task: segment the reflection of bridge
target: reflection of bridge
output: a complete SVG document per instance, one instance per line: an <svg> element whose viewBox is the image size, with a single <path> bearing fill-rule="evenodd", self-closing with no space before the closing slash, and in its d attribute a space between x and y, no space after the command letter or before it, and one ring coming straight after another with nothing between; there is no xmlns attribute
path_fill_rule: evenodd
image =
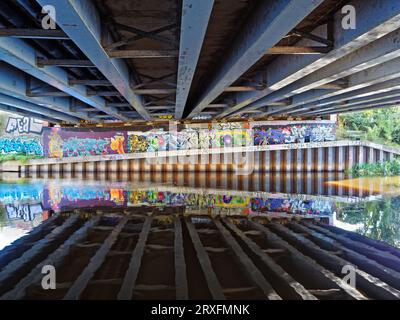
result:
<svg viewBox="0 0 400 320"><path fill-rule="evenodd" d="M386 244L324 224L313 219L273 219L237 217L226 217L215 219L209 216L182 216L179 208L158 209L154 208L129 208L121 215L114 210L99 212L95 210L80 210L52 217L25 237L0 252L0 299L147 299L259 299L297 299L304 300L331 299L357 300L372 299L400 299L400 250ZM42 267L49 264L57 269L57 287L53 290L42 290ZM350 286L342 280L345 266L355 266L356 286ZM161 264L164 272L158 271Z"/></svg>
<svg viewBox="0 0 400 320"><path fill-rule="evenodd" d="M335 141L334 142L304 143L241 147L220 148L168 151L137 153L118 155L108 155L81 157L75 157L60 159L40 159L28 161L27 163L11 162L4 163L1 167L3 171L26 172L84 172L120 171L147 172L177 171L236 172L246 174L253 172L341 172L352 167L354 164L379 162L392 159L400 153L399 149L385 146L365 141Z"/></svg>

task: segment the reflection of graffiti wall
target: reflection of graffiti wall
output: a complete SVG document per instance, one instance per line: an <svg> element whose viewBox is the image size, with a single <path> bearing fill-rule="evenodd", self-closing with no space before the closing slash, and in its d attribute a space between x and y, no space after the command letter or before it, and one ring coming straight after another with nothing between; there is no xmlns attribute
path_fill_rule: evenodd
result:
<svg viewBox="0 0 400 320"><path fill-rule="evenodd" d="M331 122L308 122L287 122L279 125L254 123L253 131L243 123L218 123L207 129L203 128L193 127L171 132L160 130L153 130L142 132L123 127L110 129L104 128L45 128L43 136L44 152L46 156L59 158L67 157L145 152L154 152L159 151L235 147L254 145L330 141L335 140L335 124Z"/></svg>
<svg viewBox="0 0 400 320"><path fill-rule="evenodd" d="M14 205L10 204L5 206L5 208L9 220L18 220L20 219L24 221L33 221L37 215L41 216L43 211L42 206L39 202L39 204L24 204Z"/></svg>
<svg viewBox="0 0 400 320"><path fill-rule="evenodd" d="M332 214L334 210L333 203L326 201L316 201L297 199L298 198L284 199L275 198L271 199L253 198L251 200L251 207L252 211L259 212L280 212L298 214L323 214L327 215Z"/></svg>
<svg viewBox="0 0 400 320"><path fill-rule="evenodd" d="M84 207L107 206L113 207L116 206L122 206L126 205L126 191L124 188L101 186L92 186L94 185L82 186L66 185L48 184L44 190L43 195L43 207L46 209L51 209L57 211L61 211L65 208L80 208Z"/></svg>
<svg viewBox="0 0 400 320"><path fill-rule="evenodd" d="M13 203L17 201L19 202L36 201L42 201L42 194L44 187L43 183L27 184L0 183L0 204L6 204Z"/></svg>

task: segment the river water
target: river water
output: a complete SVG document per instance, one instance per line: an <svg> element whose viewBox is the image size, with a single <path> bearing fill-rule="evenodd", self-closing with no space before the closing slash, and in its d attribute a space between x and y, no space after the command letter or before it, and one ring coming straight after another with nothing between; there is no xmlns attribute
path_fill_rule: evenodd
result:
<svg viewBox="0 0 400 320"><path fill-rule="evenodd" d="M64 175L60 174L20 178L15 175L3 174L0 181L0 250L24 235L44 221L52 214L77 208L98 207L122 208L137 206L184 206L186 213L222 215L276 215L280 216L293 215L305 215L325 218L331 224L400 247L400 177L352 179L339 174L278 174L242 176L217 173L164 173L104 174Z"/></svg>

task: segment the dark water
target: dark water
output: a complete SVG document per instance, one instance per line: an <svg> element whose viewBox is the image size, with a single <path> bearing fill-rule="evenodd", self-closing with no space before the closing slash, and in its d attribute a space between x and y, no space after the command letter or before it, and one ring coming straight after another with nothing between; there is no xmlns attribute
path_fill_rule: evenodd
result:
<svg viewBox="0 0 400 320"><path fill-rule="evenodd" d="M387 194L387 182L384 188L379 188L379 181L374 181L374 188L344 187L329 184L330 181L342 181L344 176L307 174L285 175L280 174L243 176L239 177L226 174L201 174L175 173L170 175L144 174L124 176L88 176L74 177L52 176L29 178L20 178L13 176L4 176L0 182L0 250L25 234L45 220L52 214L76 208L97 207L107 207L120 208L136 206L184 206L187 213L204 213L226 215L312 215L327 218L333 225L360 233L372 238L400 247L400 188L397 183Z"/></svg>

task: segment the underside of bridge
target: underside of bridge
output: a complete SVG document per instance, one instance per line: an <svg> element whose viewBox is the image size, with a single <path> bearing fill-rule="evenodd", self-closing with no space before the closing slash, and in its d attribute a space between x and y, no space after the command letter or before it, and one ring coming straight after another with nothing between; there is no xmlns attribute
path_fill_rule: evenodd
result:
<svg viewBox="0 0 400 320"><path fill-rule="evenodd" d="M400 2L392 0L278 0L272 1L242 0L238 1L210 0L92 0L12 0L0 2L0 110L36 117L54 124L156 121L171 119L181 121L290 118L297 119L323 118L336 113L397 105L400 95L399 64L400 36Z"/></svg>

